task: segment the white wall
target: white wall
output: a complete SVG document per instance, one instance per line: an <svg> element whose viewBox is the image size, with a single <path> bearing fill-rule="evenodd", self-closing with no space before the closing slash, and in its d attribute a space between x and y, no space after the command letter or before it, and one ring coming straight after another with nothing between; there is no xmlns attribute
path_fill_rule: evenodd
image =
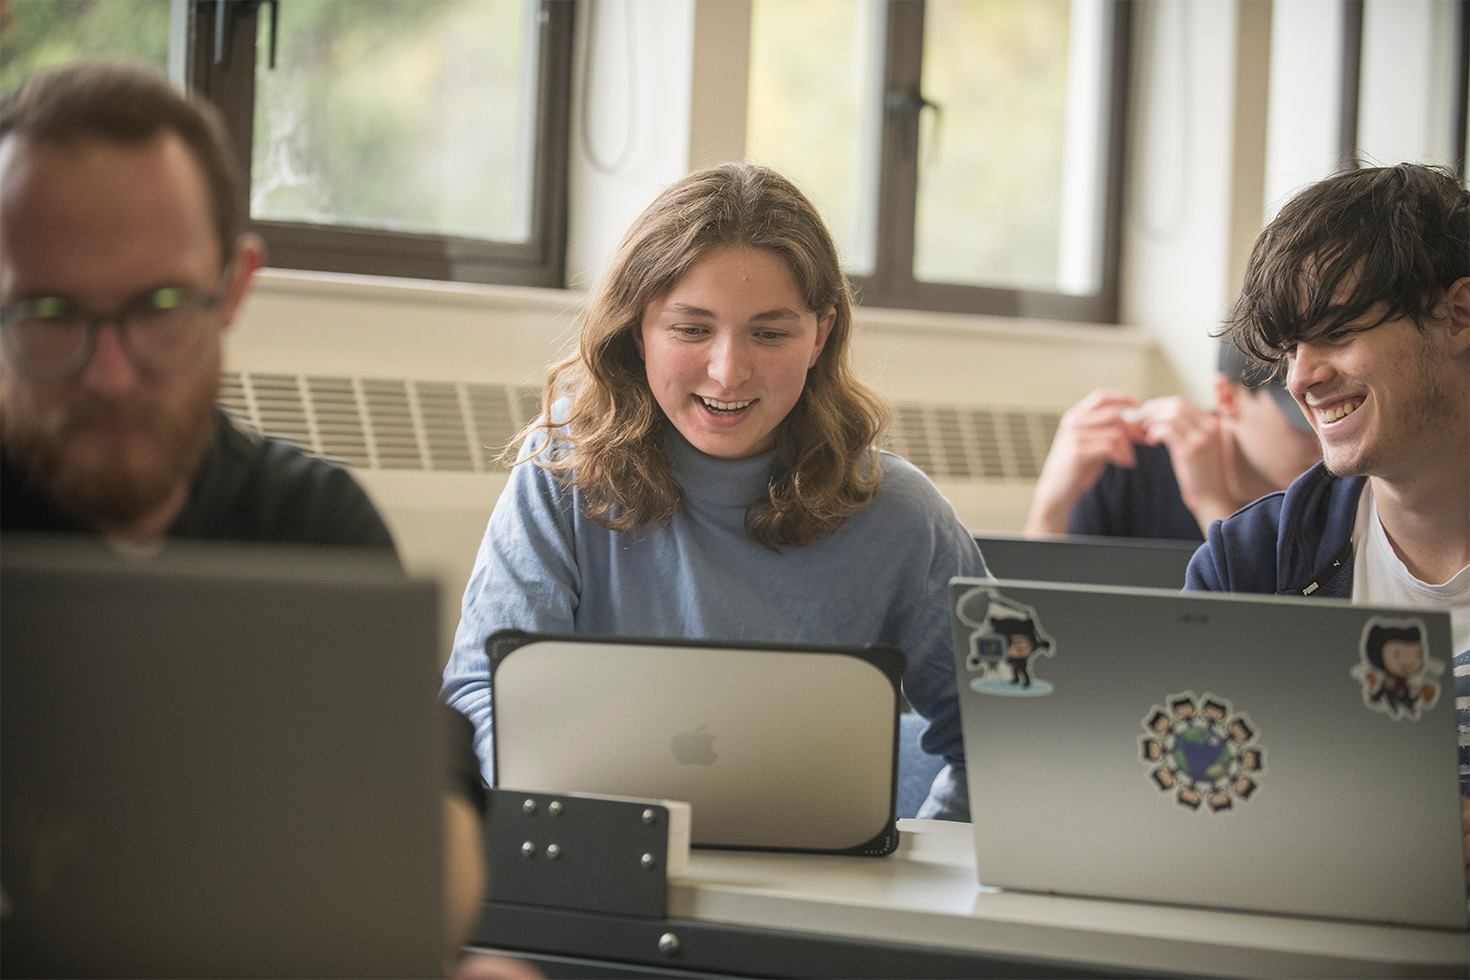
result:
<svg viewBox="0 0 1470 980"><path fill-rule="evenodd" d="M1271 215L1297 190L1332 173L1337 164L1339 115L1336 109L1340 97L1342 62L1339 40L1342 30L1342 0L1276 0L1273 9L1266 193L1266 208Z"/></svg>
<svg viewBox="0 0 1470 980"><path fill-rule="evenodd" d="M694 14L693 0L600 0L579 5L576 28L571 141L568 283L583 291L595 281L606 256L626 228L661 189L688 171L691 126Z"/></svg>

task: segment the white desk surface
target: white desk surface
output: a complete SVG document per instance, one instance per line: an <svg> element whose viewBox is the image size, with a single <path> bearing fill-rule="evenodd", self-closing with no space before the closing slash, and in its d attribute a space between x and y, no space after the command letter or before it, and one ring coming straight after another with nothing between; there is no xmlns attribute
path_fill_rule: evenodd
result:
<svg viewBox="0 0 1470 980"><path fill-rule="evenodd" d="M976 878L970 825L935 821L900 820L901 844L894 854L881 858L694 850L685 869L669 875L668 915L710 922L1063 961L1144 971L1180 971L1259 977L1465 976L1470 973L1470 934L981 889Z"/></svg>

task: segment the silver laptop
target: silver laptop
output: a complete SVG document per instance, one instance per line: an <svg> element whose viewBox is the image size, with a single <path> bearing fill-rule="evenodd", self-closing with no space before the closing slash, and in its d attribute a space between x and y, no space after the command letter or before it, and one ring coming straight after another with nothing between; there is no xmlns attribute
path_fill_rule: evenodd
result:
<svg viewBox="0 0 1470 980"><path fill-rule="evenodd" d="M895 804L899 685L906 661L895 647L808 647L600 637L555 636L507 630L486 640L491 665L494 761L497 787L526 791L595 793L683 801L690 804L692 845L886 855L896 847Z"/></svg>
<svg viewBox="0 0 1470 980"><path fill-rule="evenodd" d="M1036 539L978 531L973 535L985 558L987 568L994 576L1005 579L1135 586L1178 590L1183 587L1188 563L1199 546L1199 542L1176 540L1072 535Z"/></svg>
<svg viewBox="0 0 1470 980"><path fill-rule="evenodd" d="M1362 606L1337 601L958 578L952 581L956 661L979 882L1004 888L1465 930L1467 926L1449 613Z"/></svg>
<svg viewBox="0 0 1470 980"><path fill-rule="evenodd" d="M91 540L34 541L7 534L0 549L0 694L4 912L3 972L7 975L232 976L429 976L441 974L444 953L441 744L437 698L437 589L355 552L174 544L148 560L124 559Z"/></svg>

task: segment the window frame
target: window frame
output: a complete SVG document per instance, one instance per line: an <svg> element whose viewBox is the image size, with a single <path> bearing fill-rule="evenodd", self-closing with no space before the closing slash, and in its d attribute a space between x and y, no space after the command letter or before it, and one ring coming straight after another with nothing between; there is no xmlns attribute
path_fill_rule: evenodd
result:
<svg viewBox="0 0 1470 980"><path fill-rule="evenodd" d="M313 223L254 220L249 214L258 25L263 6L269 18L272 5L253 0L198 0L190 5L189 44L186 64L187 86L212 101L224 117L242 179L242 213L247 216L246 227L265 241L269 266L301 270L545 288L564 287L567 238L569 133L574 1L570 0L539 0L540 41L536 98L537 105L529 237L525 243L501 242L465 237L406 233ZM224 51L220 64L215 59L216 15L221 2L226 5Z"/></svg>
<svg viewBox="0 0 1470 980"><path fill-rule="evenodd" d="M925 0L889 0L885 5L883 95L874 273L849 277L864 306L1107 323L1116 322L1119 308L1123 197L1127 116L1130 99L1130 71L1133 0L1113 0L1107 6L1110 45L1105 147L1099 185L1102 192L1100 276L1097 291L1087 295L920 281L913 274L920 148L919 123L925 102L921 91Z"/></svg>

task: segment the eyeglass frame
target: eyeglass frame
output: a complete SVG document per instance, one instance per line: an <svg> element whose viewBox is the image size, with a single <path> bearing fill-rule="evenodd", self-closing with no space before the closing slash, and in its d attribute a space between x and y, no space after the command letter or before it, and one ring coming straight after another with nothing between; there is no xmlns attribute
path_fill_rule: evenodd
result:
<svg viewBox="0 0 1470 980"><path fill-rule="evenodd" d="M122 348L134 367L146 373L172 373L183 370L197 362L204 349L212 324L209 315L220 308L225 299L226 283L232 273L232 265L226 265L211 292L203 293L189 286L162 286L136 294L108 313L99 313L88 309L64 296L41 296L20 300L0 308L0 343L21 374L31 380L56 380L78 373L90 360L95 351L98 333L104 324L112 325L117 329ZM203 325L200 335L191 347L179 353L177 362L156 359L137 350L131 343L129 329L133 318L147 311L146 302L164 291L176 292L192 306L197 306ZM68 318L80 320L85 332L80 347L69 358L50 364L29 359L13 347L11 327L42 303L58 301L77 311ZM63 319L57 316L42 319Z"/></svg>

